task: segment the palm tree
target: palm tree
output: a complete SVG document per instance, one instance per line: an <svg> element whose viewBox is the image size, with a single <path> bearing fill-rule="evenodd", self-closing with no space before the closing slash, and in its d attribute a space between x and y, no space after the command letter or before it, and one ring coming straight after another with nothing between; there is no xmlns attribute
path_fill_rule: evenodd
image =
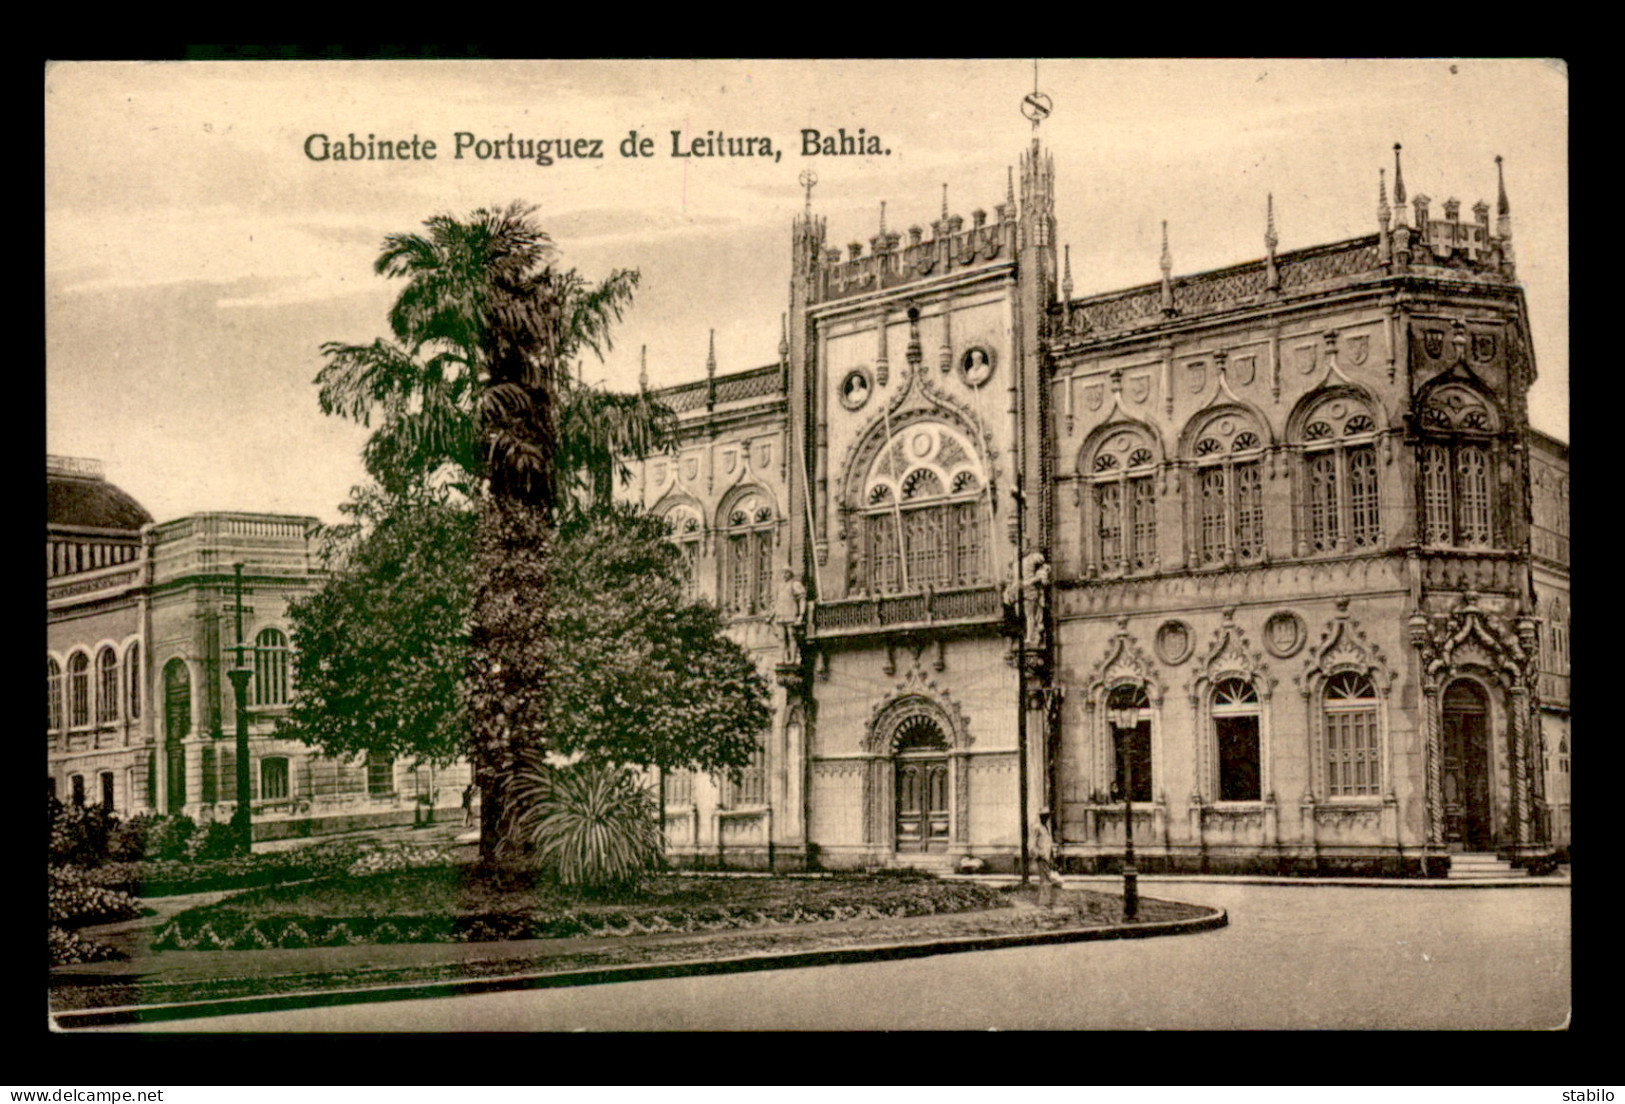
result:
<svg viewBox="0 0 1625 1104"><path fill-rule="evenodd" d="M613 393L571 381L565 376L558 407L560 448L558 469L569 484L568 501L578 508L607 509L612 501L615 481L626 482L632 476L626 460L639 459L674 448L677 438L676 414L641 386L636 394Z"/></svg>

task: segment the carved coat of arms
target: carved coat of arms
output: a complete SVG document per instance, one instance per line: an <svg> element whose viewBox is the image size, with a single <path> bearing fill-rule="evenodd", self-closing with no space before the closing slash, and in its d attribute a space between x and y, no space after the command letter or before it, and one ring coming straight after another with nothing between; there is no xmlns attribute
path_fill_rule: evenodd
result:
<svg viewBox="0 0 1625 1104"><path fill-rule="evenodd" d="M1496 341L1495 335L1488 333L1473 333L1472 338L1473 358L1478 361L1488 361L1494 358Z"/></svg>
<svg viewBox="0 0 1625 1104"><path fill-rule="evenodd" d="M1204 362L1198 361L1187 365L1189 384L1189 390L1194 394L1199 393L1204 389L1206 381L1206 367Z"/></svg>
<svg viewBox="0 0 1625 1104"><path fill-rule="evenodd" d="M1424 331L1423 338L1424 348L1428 356L1436 359L1442 355L1444 339L1444 331L1440 329L1431 329Z"/></svg>
<svg viewBox="0 0 1625 1104"><path fill-rule="evenodd" d="M1369 357L1370 345L1370 336L1366 334L1354 335L1349 340L1349 361L1356 366L1363 365Z"/></svg>
<svg viewBox="0 0 1625 1104"><path fill-rule="evenodd" d="M697 479L698 473L698 465L699 461L697 456L690 456L684 458L682 465L682 475L685 480L692 481Z"/></svg>
<svg viewBox="0 0 1625 1104"><path fill-rule="evenodd" d="M1103 402L1104 388L1102 384L1097 383L1089 385L1084 388L1084 401L1087 408L1092 411L1099 410Z"/></svg>
<svg viewBox="0 0 1625 1104"><path fill-rule="evenodd" d="M1140 404L1146 402L1149 396L1151 384L1151 378L1149 373L1143 373L1125 378L1125 387L1130 399L1135 403Z"/></svg>
<svg viewBox="0 0 1625 1104"><path fill-rule="evenodd" d="M1235 358L1231 363L1231 374L1238 384L1244 386L1252 384L1256 377L1256 357L1248 355Z"/></svg>

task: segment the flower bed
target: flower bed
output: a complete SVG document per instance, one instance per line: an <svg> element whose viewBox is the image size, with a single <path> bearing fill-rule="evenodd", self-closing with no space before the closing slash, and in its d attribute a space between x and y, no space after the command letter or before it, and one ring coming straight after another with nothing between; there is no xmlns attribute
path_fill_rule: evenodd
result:
<svg viewBox="0 0 1625 1104"><path fill-rule="evenodd" d="M127 893L93 884L86 878L84 873L74 868L54 868L49 871L48 888L49 923L54 927L73 928L134 918L141 913L134 898Z"/></svg>
<svg viewBox="0 0 1625 1104"><path fill-rule="evenodd" d="M53 966L121 959L127 957L110 947L54 925L48 928L49 962Z"/></svg>
<svg viewBox="0 0 1625 1104"><path fill-rule="evenodd" d="M873 920L1006 907L1007 897L990 887L925 879L830 880L659 878L641 894L602 901L514 875L481 876L466 870L443 867L402 871L251 893L180 914L161 929L154 944L157 949L244 949L407 942L470 942L718 931L834 921Z"/></svg>
<svg viewBox="0 0 1625 1104"><path fill-rule="evenodd" d="M86 884L119 890L136 896L154 897L224 889L246 889L345 874L371 850L366 841L338 841L292 850L200 861L168 860L113 862L79 872Z"/></svg>

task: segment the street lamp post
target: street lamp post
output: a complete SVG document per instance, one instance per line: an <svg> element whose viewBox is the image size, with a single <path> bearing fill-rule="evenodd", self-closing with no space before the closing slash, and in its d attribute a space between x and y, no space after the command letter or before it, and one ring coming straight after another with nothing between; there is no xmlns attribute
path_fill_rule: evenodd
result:
<svg viewBox="0 0 1625 1104"><path fill-rule="evenodd" d="M1137 886L1137 872L1134 861L1133 838L1133 758L1127 745L1127 733L1133 730L1117 726L1119 750L1124 767L1125 854L1123 870L1124 881L1123 900L1123 912L1125 919L1134 919L1137 914L1138 901Z"/></svg>
<svg viewBox="0 0 1625 1104"><path fill-rule="evenodd" d="M236 803L232 818L232 826L240 850L246 854L251 850L252 837L251 822L250 772L247 705L247 686L253 670L244 664L244 654L247 649L243 639L242 616L243 611L242 564L234 565L234 603L229 609L235 614L236 646L227 649L235 653L233 666L227 673L233 687L236 723Z"/></svg>

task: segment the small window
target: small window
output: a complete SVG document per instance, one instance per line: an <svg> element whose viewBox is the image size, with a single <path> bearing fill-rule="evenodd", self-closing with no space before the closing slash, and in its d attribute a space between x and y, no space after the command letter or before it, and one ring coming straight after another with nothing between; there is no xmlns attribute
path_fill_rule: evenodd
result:
<svg viewBox="0 0 1625 1104"><path fill-rule="evenodd" d="M254 706L281 705L288 703L288 641L286 635L276 628L266 628L256 636L254 654L255 674L253 702Z"/></svg>
<svg viewBox="0 0 1625 1104"><path fill-rule="evenodd" d="M261 783L260 793L262 800L278 800L287 798L289 790L289 763L286 757L267 757L260 760Z"/></svg>
<svg viewBox="0 0 1625 1104"><path fill-rule="evenodd" d="M1130 800L1138 802L1151 802L1153 791L1150 704L1146 690L1142 685L1114 687L1107 699L1109 734L1113 744L1114 772L1111 798L1122 801L1126 791L1131 791Z"/></svg>
<svg viewBox="0 0 1625 1104"><path fill-rule="evenodd" d="M83 653L77 653L69 660L69 722L71 727L81 727L88 726L90 722L90 698L89 657Z"/></svg>
<svg viewBox="0 0 1625 1104"><path fill-rule="evenodd" d="M392 795L394 791L394 780L393 775L394 759L376 752L368 752L366 761L367 787L369 795L377 797Z"/></svg>
<svg viewBox="0 0 1625 1104"><path fill-rule="evenodd" d="M128 715L132 720L139 719L141 714L141 699L142 675L140 657L140 644L132 644L126 656L126 668Z"/></svg>
<svg viewBox="0 0 1625 1104"><path fill-rule="evenodd" d="M74 773L71 777L71 802L74 807L83 807L85 803L85 781L83 775Z"/></svg>
<svg viewBox="0 0 1625 1104"><path fill-rule="evenodd" d="M688 805L693 803L693 771L685 769L667 771L666 778L666 805Z"/></svg>
<svg viewBox="0 0 1625 1104"><path fill-rule="evenodd" d="M48 732L59 732L63 726L63 705L62 696L63 682L61 669L54 658L48 657Z"/></svg>
<svg viewBox="0 0 1625 1104"><path fill-rule="evenodd" d="M114 808L115 788L115 777L112 771L103 771L99 775L101 804L110 811Z"/></svg>

